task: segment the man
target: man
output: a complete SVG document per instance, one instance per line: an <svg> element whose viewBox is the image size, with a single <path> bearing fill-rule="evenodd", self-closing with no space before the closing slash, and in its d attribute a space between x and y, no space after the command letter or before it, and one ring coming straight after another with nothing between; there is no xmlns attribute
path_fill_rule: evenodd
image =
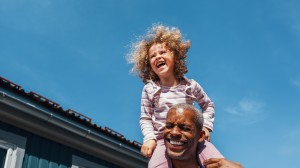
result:
<svg viewBox="0 0 300 168"><path fill-rule="evenodd" d="M186 104L178 104L171 107L167 115L165 128L164 133L164 140L166 147L166 151L169 158L168 161L169 167L180 168L199 168L204 167L199 160L197 152L197 147L203 147L205 138L204 133L202 130L203 124L203 117L197 108L192 105ZM240 164L229 161L223 158L212 158L205 161L204 162L207 168L243 168Z"/></svg>

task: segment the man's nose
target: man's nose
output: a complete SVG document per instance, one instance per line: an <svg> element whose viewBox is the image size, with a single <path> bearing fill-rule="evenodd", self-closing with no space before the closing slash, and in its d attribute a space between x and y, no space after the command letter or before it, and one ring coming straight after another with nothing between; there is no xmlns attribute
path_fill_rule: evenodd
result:
<svg viewBox="0 0 300 168"><path fill-rule="evenodd" d="M180 129L178 127L174 127L171 131L170 133L173 138L179 138L181 135Z"/></svg>

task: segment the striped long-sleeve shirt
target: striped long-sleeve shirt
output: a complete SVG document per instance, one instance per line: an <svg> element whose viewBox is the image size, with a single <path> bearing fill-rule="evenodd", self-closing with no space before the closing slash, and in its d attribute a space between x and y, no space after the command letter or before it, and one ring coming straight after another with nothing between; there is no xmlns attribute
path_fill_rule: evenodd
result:
<svg viewBox="0 0 300 168"><path fill-rule="evenodd" d="M181 103L185 103L192 104L196 101L202 109L204 120L204 126L213 131L214 115L214 104L207 95L204 91L202 87L194 80L190 80L184 77L179 84L173 87L168 87L162 86L157 82L149 80L144 87L142 93L141 104L141 108L140 125L144 138L144 142L151 139L155 139L162 136L165 125L166 117L169 108L176 104Z"/></svg>

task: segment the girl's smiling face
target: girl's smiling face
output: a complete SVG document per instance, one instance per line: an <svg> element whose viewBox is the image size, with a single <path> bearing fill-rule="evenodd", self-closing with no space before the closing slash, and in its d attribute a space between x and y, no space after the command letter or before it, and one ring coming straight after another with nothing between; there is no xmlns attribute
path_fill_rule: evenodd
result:
<svg viewBox="0 0 300 168"><path fill-rule="evenodd" d="M162 43L156 43L151 46L148 53L149 57L150 65L155 74L157 74L160 80L165 79L172 77L172 78L175 77L174 71L175 61L174 54Z"/></svg>

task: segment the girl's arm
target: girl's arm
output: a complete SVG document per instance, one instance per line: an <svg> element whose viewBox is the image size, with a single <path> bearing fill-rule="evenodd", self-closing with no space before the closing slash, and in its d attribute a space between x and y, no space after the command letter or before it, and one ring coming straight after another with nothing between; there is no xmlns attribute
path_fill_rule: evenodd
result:
<svg viewBox="0 0 300 168"><path fill-rule="evenodd" d="M144 86L143 92L142 90L141 108L140 125L143 135L144 135L143 144L141 148L141 151L143 155L150 158L151 157L156 146L156 137L154 133L154 127L152 123L152 121L153 109L147 93Z"/></svg>
<svg viewBox="0 0 300 168"><path fill-rule="evenodd" d="M211 131L213 131L214 117L215 112L214 108L214 104L210 99L207 94L206 94L201 86L197 83L196 84L193 93L193 94L196 98L197 103L198 103L202 110L204 119L204 127L208 128Z"/></svg>
<svg viewBox="0 0 300 168"><path fill-rule="evenodd" d="M152 105L150 101L147 93L145 87L144 88L142 92L141 105L141 109L140 124L141 130L144 137L143 142L145 143L146 141L151 140L151 139L156 140L156 137L154 133L154 128L152 122L153 109Z"/></svg>

